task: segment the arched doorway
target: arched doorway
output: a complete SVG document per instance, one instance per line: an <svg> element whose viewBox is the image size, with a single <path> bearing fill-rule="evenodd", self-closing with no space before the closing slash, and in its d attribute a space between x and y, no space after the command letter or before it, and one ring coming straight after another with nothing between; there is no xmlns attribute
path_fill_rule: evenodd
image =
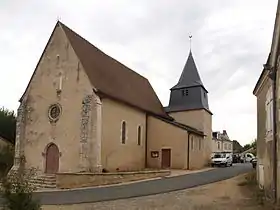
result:
<svg viewBox="0 0 280 210"><path fill-rule="evenodd" d="M57 172L58 172L59 166L59 150L56 144L52 143L48 145L46 149L46 160L45 173L49 174L53 174Z"/></svg>

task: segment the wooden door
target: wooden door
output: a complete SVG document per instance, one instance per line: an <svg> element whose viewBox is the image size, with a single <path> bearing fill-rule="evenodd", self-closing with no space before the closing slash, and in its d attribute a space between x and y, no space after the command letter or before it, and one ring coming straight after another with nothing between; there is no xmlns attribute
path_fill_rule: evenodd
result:
<svg viewBox="0 0 280 210"><path fill-rule="evenodd" d="M162 149L161 165L162 168L170 168L171 166L171 149Z"/></svg>
<svg viewBox="0 0 280 210"><path fill-rule="evenodd" d="M59 166L59 150L57 146L58 145L52 144L48 146L46 153L46 170L45 170L47 174L53 174L57 172L58 172Z"/></svg>

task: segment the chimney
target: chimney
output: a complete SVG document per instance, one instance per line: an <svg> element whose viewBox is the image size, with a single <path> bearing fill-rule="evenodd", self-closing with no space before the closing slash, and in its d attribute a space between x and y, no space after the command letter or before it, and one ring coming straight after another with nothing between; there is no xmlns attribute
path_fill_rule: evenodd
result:
<svg viewBox="0 0 280 210"><path fill-rule="evenodd" d="M217 139L217 132L213 132L212 134L213 138Z"/></svg>
<svg viewBox="0 0 280 210"><path fill-rule="evenodd" d="M227 135L227 134L226 130L223 130L223 135Z"/></svg>

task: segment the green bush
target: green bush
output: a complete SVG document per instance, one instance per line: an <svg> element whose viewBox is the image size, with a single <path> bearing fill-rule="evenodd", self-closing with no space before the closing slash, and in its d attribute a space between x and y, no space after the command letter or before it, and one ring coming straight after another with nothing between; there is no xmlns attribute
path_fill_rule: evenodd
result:
<svg viewBox="0 0 280 210"><path fill-rule="evenodd" d="M33 170L22 170L16 173L12 173L2 179L1 196L4 201L3 206L4 206L4 210L40 210L41 208L39 201L34 199L32 195L35 189L29 182L30 178L31 180L34 175L35 177L35 171Z"/></svg>
<svg viewBox="0 0 280 210"><path fill-rule="evenodd" d="M0 136L8 140L12 143L14 144L15 143L16 131L16 117L14 111L8 109L3 107L0 107Z"/></svg>
<svg viewBox="0 0 280 210"><path fill-rule="evenodd" d="M257 184L256 171L252 171L254 172L247 173L244 180L241 182L237 184L240 186L256 186Z"/></svg>

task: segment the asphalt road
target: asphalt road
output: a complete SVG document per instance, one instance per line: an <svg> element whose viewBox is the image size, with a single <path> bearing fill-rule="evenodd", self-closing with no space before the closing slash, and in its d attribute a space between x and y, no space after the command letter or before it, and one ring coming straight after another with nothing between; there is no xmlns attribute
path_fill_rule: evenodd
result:
<svg viewBox="0 0 280 210"><path fill-rule="evenodd" d="M163 193L190 188L215 182L220 181L248 172L252 170L252 166L249 164L236 164L231 167L223 168L216 168L212 170L184 175L153 180L132 183L130 184L93 188L80 189L67 191L41 192L35 193L34 197L40 200L42 205L70 204L89 203L102 201L106 201L120 199L151 195L156 194ZM1 204L1 198L0 201Z"/></svg>
<svg viewBox="0 0 280 210"><path fill-rule="evenodd" d="M223 168L216 168L213 170L190 174L147 181L133 183L129 184L113 186L94 188L80 189L68 191L46 192L39 192L35 194L35 197L41 200L41 203L46 205L63 204L69 204L90 203L94 202L120 199L150 195L169 192L179 190L190 188L215 182L223 180L248 172L252 170L252 166L249 164L236 164L231 167Z"/></svg>

